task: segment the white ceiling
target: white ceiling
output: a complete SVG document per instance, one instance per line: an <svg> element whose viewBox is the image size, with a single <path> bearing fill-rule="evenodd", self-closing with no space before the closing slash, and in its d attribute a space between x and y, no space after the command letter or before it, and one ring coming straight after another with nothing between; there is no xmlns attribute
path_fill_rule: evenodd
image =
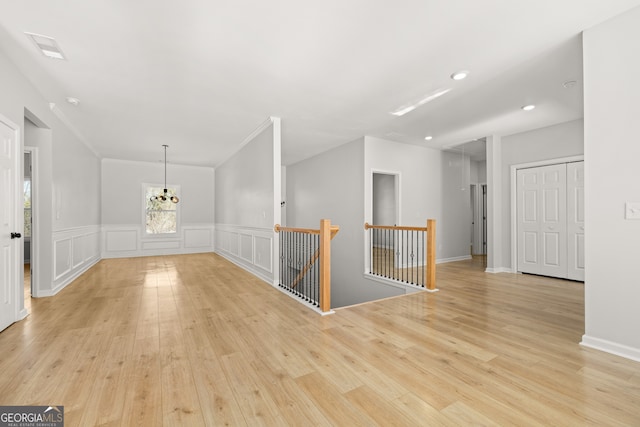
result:
<svg viewBox="0 0 640 427"><path fill-rule="evenodd" d="M582 76L581 31L640 4L640 0L328 0L314 2L295 0L177 1L125 0L0 0L0 47L85 141L102 157L156 162L162 158L162 144L169 144L168 158L173 163L214 166L229 156L250 133L270 116L283 118L283 162L287 165L367 134L441 149L492 134L507 135L582 117ZM27 31L56 38L68 60L52 60L41 55L23 33ZM449 93L399 118L389 113L442 87L452 89ZM448 76L462 68L471 72L466 80L454 81ZM521 112L520 107L531 102L538 106L532 112ZM69 95L81 100L77 108L64 101ZM569 79L579 83L569 90L562 86ZM423 141L425 135L434 135L430 142Z"/></svg>

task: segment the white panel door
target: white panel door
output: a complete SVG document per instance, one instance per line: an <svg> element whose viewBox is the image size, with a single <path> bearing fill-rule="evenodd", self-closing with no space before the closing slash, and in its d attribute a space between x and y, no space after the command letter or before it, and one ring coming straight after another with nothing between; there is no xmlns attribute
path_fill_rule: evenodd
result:
<svg viewBox="0 0 640 427"><path fill-rule="evenodd" d="M11 234L22 231L18 228L18 222L16 204L18 171L17 165L18 145L17 130L0 116L0 330L4 329L17 320L18 292L18 281L17 268L19 260L18 250L22 249L21 241Z"/></svg>
<svg viewBox="0 0 640 427"><path fill-rule="evenodd" d="M568 244L568 278L574 280L584 281L585 273L585 262L584 250L585 244L584 221L584 162L567 163L567 222Z"/></svg>
<svg viewBox="0 0 640 427"><path fill-rule="evenodd" d="M561 164L517 170L517 193L518 265L518 271L528 273L557 277L567 277L566 177L566 164Z"/></svg>

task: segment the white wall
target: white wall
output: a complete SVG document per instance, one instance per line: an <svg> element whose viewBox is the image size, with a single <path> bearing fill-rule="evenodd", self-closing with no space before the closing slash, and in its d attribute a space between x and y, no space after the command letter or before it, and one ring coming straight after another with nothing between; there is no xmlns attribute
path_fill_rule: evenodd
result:
<svg viewBox="0 0 640 427"><path fill-rule="evenodd" d="M502 159L500 168L502 200L501 207L502 222L501 233L502 238L500 242L502 264L496 266L511 270L511 196L510 167L513 165L567 157L578 156L584 154L584 144L583 119L578 119L556 125L518 134L502 137L501 153Z"/></svg>
<svg viewBox="0 0 640 427"><path fill-rule="evenodd" d="M446 154L438 150L394 142L368 136L293 165L287 167L287 215L289 226L317 228L320 219L327 218L342 228L332 243L332 307L338 307L410 292L406 288L370 279L365 273L367 269L365 257L368 242L365 238L364 222L373 223L373 179L375 173L398 174L399 178L400 225L424 226L430 217L437 220L437 257L439 262L469 257L469 223L470 201L468 190L461 191L461 178L467 188L469 184L469 157L452 154Z"/></svg>
<svg viewBox="0 0 640 427"><path fill-rule="evenodd" d="M470 182L473 183L482 183L482 184L486 183L487 178L486 167L486 160L479 161L473 160L470 163Z"/></svg>
<svg viewBox="0 0 640 427"><path fill-rule="evenodd" d="M281 175L282 171L281 162L280 118L270 118L248 137L238 151L215 170L215 210L216 232L215 251L273 285L278 276L276 272L278 247L273 228L275 224L281 222Z"/></svg>
<svg viewBox="0 0 640 427"><path fill-rule="evenodd" d="M364 139L359 139L287 167L287 215L289 226L318 229L321 219L330 219L333 225L340 225L340 231L332 241L332 268L331 307L335 308L375 299L402 294L404 290L364 278L364 192Z"/></svg>
<svg viewBox="0 0 640 427"><path fill-rule="evenodd" d="M640 7L586 31L584 36L585 140L586 273L585 288L585 333L581 344L607 351L640 361L640 244L640 220L625 219L625 202L640 202L640 145L637 140L640 133L640 83L635 76L640 74Z"/></svg>
<svg viewBox="0 0 640 427"><path fill-rule="evenodd" d="M373 224L380 225L393 225L397 222L396 217L397 206L396 205L396 186L395 182L396 176L391 174L373 173L373 211L372 216Z"/></svg>
<svg viewBox="0 0 640 427"><path fill-rule="evenodd" d="M40 151L38 168L43 172L38 185L42 199L37 199L38 207L39 235L38 252L34 261L36 285L33 296L45 296L55 294L99 259L100 193L100 162L96 155L50 109L49 101L43 97L4 55L0 51L0 113L21 127L20 132L24 148L25 132L35 133L34 129L25 130L25 108L49 128L46 145ZM20 278L24 274L20 268Z"/></svg>
<svg viewBox="0 0 640 427"><path fill-rule="evenodd" d="M469 257L469 243L470 225L469 221L470 201L468 189L469 183L469 157L454 153L395 142L373 137L365 137L365 221L372 223L371 176L374 171L386 171L400 174L400 225L411 226L425 226L427 219L433 218L437 220L436 234L437 246L436 255L438 263Z"/></svg>
<svg viewBox="0 0 640 427"><path fill-rule="evenodd" d="M398 225L407 226L426 226L426 220L432 218L437 220L436 235L442 236L442 214L443 193L441 185L442 181L442 151L366 136L365 140L364 155L364 217L361 222L373 223L373 202L372 198L373 190L373 174L379 172L387 172L397 174L399 181L399 218ZM437 245L436 252L438 257L448 245L437 237ZM364 254L368 254L369 240L363 238L360 243L361 247L360 251ZM368 256L364 259L366 272L370 270L370 260ZM412 292L413 288L401 289L401 293Z"/></svg>
<svg viewBox="0 0 640 427"><path fill-rule="evenodd" d="M443 214L440 221L438 244L437 260L442 261L452 261L470 258L471 212L471 207L469 190L471 166L469 156L460 153L445 151L442 154L442 210Z"/></svg>
<svg viewBox="0 0 640 427"><path fill-rule="evenodd" d="M208 252L213 251L214 225L214 200L212 195L214 186L214 168L180 165L167 163L167 184L180 186L179 201L178 205L180 221L180 228L175 235L155 236L145 234L143 184L156 184L162 188L164 184L164 163L139 162L111 159L102 159L102 211L103 239L102 254L104 258L186 253Z"/></svg>

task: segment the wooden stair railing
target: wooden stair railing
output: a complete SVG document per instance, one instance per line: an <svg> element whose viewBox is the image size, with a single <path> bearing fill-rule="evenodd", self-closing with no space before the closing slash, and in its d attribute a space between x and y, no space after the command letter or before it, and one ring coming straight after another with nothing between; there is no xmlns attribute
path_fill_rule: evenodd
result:
<svg viewBox="0 0 640 427"><path fill-rule="evenodd" d="M283 227L278 224L274 226L274 232L287 232L319 235L319 246L311 256L306 264L301 268L299 273L287 287L294 290L317 261L320 260L320 265L319 302L319 306L322 312L330 311L330 288L331 270L330 261L331 241L339 231L339 226L332 226L330 220L326 219L321 219L319 229L313 229L289 227Z"/></svg>
<svg viewBox="0 0 640 427"><path fill-rule="evenodd" d="M395 232L422 232L426 233L426 250L423 250L424 256L424 265L426 269L426 284L422 284L429 290L436 291L436 239L435 235L436 229L436 221L433 219L428 219L425 227L395 226L372 225L365 223L364 230L389 230ZM373 237L371 237L370 246L372 257L372 263L373 265L373 256L374 246ZM371 270L374 271L374 266L371 265Z"/></svg>

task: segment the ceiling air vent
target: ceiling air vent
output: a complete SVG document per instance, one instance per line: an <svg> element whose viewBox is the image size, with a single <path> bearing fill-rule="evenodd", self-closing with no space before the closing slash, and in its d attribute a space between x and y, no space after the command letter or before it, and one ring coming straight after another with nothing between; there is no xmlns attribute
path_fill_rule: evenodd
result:
<svg viewBox="0 0 640 427"><path fill-rule="evenodd" d="M66 59L58 44L54 38L37 34L25 32L25 33L33 42L39 51L45 56L50 58L64 60Z"/></svg>

